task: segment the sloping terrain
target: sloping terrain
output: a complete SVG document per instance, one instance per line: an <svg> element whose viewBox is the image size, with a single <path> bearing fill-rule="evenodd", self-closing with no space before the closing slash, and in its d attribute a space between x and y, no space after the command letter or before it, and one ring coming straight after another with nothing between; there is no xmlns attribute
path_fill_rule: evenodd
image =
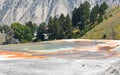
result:
<svg viewBox="0 0 120 75"><path fill-rule="evenodd" d="M55 15L59 16L62 12L65 16L68 12L69 13L71 14L71 13L74 8L79 6L81 2L82 4L84 1L88 1L91 5L91 7L98 3L99 4L103 2L104 1L111 6L115 6L120 4L120 1L118 0L0 0L0 23L2 24L6 24L10 25L11 23L16 22L24 23L28 21L32 21L38 24L42 22L43 22L47 21L50 16L55 16Z"/></svg>
<svg viewBox="0 0 120 75"><path fill-rule="evenodd" d="M84 35L82 38L87 39L120 39L120 7L115 7L117 8L110 10L112 11L108 11L107 15L112 16L110 17L106 20L105 20L94 28Z"/></svg>

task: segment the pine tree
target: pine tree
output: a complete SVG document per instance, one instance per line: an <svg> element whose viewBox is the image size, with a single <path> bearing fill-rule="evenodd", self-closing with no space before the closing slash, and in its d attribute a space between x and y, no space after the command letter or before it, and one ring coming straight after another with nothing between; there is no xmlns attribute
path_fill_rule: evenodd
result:
<svg viewBox="0 0 120 75"><path fill-rule="evenodd" d="M99 23L103 22L103 15L99 15L98 22Z"/></svg>
<svg viewBox="0 0 120 75"><path fill-rule="evenodd" d="M100 5L100 7L99 11L100 15L104 15L106 10L109 6L107 5L105 1Z"/></svg>
<svg viewBox="0 0 120 75"><path fill-rule="evenodd" d="M68 39L72 38L72 23L70 17L69 13L68 15L67 13L66 20L66 25L65 23L66 27L65 33L66 31L65 35L66 33L66 38Z"/></svg>
<svg viewBox="0 0 120 75"><path fill-rule="evenodd" d="M99 11L99 5L98 4L92 8L90 15L90 23L94 24L95 23L97 22L99 15L98 17Z"/></svg>
<svg viewBox="0 0 120 75"><path fill-rule="evenodd" d="M66 18L62 13L60 17L59 16L59 21L61 28L61 38L65 38L65 32L66 24L65 26L66 20Z"/></svg>
<svg viewBox="0 0 120 75"><path fill-rule="evenodd" d="M54 24L54 19L51 17L50 17L48 22L48 26L49 38L51 40L55 39L55 33L54 35L55 31Z"/></svg>
<svg viewBox="0 0 120 75"><path fill-rule="evenodd" d="M37 25L34 24L30 21L24 24L30 28L32 32L32 36L34 36L34 32L35 33L37 29Z"/></svg>
<svg viewBox="0 0 120 75"><path fill-rule="evenodd" d="M78 8L75 7L72 13L72 25L76 27L77 27L79 19L79 18L78 14L79 16Z"/></svg>
<svg viewBox="0 0 120 75"><path fill-rule="evenodd" d="M89 23L90 13L90 4L86 1L82 4L80 4L79 11L79 21L78 22L79 28L81 31L84 30L85 26Z"/></svg>
<svg viewBox="0 0 120 75"><path fill-rule="evenodd" d="M55 35L55 39L61 39L61 31L62 29L59 22L59 20L55 15L54 20L54 25L55 33L54 31Z"/></svg>

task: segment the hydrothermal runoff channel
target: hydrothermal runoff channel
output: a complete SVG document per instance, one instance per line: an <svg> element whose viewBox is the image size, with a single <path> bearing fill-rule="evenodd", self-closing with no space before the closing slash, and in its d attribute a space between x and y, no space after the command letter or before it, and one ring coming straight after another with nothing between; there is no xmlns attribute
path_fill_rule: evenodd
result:
<svg viewBox="0 0 120 75"><path fill-rule="evenodd" d="M120 75L120 41L118 40L91 40L77 39L74 39L70 40L62 40L52 41L37 43L32 43L13 45L1 45L0 48L0 75Z"/></svg>

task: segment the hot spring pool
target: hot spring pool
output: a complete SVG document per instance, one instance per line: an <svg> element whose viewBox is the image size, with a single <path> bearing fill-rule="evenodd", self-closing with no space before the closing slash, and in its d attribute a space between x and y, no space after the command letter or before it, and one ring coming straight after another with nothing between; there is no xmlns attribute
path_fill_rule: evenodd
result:
<svg viewBox="0 0 120 75"><path fill-rule="evenodd" d="M91 47L96 45L99 44L95 42L97 41L87 42L89 43L85 42L87 43L76 42L72 42L64 41L59 42L55 41L57 42L49 42L35 43L24 44L12 45L4 45L0 46L1 51L2 50L6 50L19 51L33 51L37 52L35 51L40 52L55 52L65 50L71 50L75 48L79 48L91 46Z"/></svg>

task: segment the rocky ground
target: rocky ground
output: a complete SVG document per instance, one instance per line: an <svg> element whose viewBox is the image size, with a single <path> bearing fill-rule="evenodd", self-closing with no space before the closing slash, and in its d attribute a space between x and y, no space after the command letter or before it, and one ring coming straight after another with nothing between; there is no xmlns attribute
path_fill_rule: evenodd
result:
<svg viewBox="0 0 120 75"><path fill-rule="evenodd" d="M41 43L18 45L12 45L0 46L0 75L120 75L120 57L119 59L120 53L119 55L120 49L120 41L116 40L86 40L80 39L82 40L64 40L47 42ZM27 50L29 49L26 47L30 47L32 49L33 49L33 47L38 47L43 50ZM45 51L42 49L47 49L46 46L47 47L52 46L49 44L53 44L54 45L49 52L48 50ZM46 47L45 48L43 48L44 45ZM67 46L71 46L71 48L69 47ZM59 44L56 43L60 43L61 44ZM58 48L61 47L63 48ZM58 50L55 49L57 48ZM51 51L54 50L56 51ZM42 48L41 46L42 45ZM38 48L35 48L36 49Z"/></svg>

